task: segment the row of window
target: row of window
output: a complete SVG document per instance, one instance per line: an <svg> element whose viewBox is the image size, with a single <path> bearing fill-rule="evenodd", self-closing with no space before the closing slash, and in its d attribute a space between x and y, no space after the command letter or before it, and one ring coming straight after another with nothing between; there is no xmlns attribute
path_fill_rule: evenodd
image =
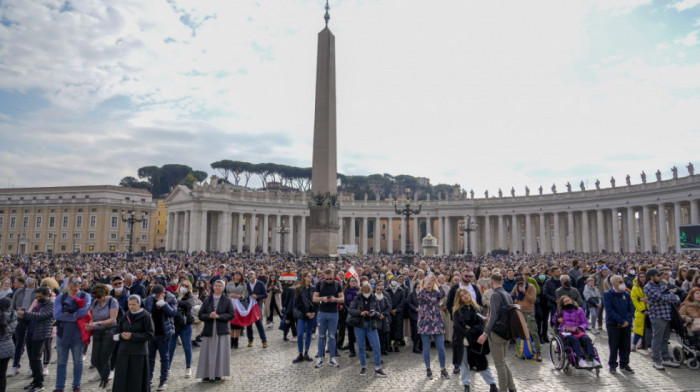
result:
<svg viewBox="0 0 700 392"><path fill-rule="evenodd" d="M16 237L14 233L8 233L8 240L12 240L17 238L26 239L26 234L24 234L20 237ZM88 234L88 239L92 240L96 239L96 233L92 232ZM77 240L82 239L82 233L74 233L73 238ZM141 234L140 237L141 241L148 241L148 234ZM117 240L117 233L110 233L110 240ZM69 238L68 233L61 233L61 239L64 240ZM34 233L34 239L37 240L41 239L41 233ZM56 236L52 233L48 233L48 239L53 240ZM126 234L125 239L128 240L131 238L131 234Z"/></svg>
<svg viewBox="0 0 700 392"><path fill-rule="evenodd" d="M47 253L53 251L53 245L49 244L50 245L46 245L45 250ZM81 248L80 244L76 244L73 248L73 252L80 252ZM91 244L86 247L89 252L93 252L95 249L95 245ZM116 251L117 245L113 244L109 244L109 251ZM15 250L14 245L10 244L7 247L7 251L11 252ZM32 249L36 252L40 252L40 245L34 245ZM59 249L63 252L67 251L67 245L61 245ZM140 246L140 251L145 252L147 248L146 246ZM128 250L128 245L124 245L124 251ZM0 245L0 253L4 252L3 251L1 244Z"/></svg>
<svg viewBox="0 0 700 392"><path fill-rule="evenodd" d="M118 228L119 217L113 216L112 215L110 225L111 228ZM83 228L83 216L76 216L75 228ZM97 216L90 216L89 227L93 228L97 227ZM62 228L69 228L69 216L63 216L61 224ZM35 228L41 228L44 222L43 217L36 217ZM17 217L10 217L9 226L12 229L16 228L17 224ZM48 226L50 228L56 228L56 217L51 217L49 217ZM22 228L28 228L29 224L29 217L25 216L22 220ZM149 220L144 218L141 224L142 230L148 230ZM4 217L0 217L0 228L2 228L4 224ZM130 230L131 226L130 223L126 221L126 228Z"/></svg>

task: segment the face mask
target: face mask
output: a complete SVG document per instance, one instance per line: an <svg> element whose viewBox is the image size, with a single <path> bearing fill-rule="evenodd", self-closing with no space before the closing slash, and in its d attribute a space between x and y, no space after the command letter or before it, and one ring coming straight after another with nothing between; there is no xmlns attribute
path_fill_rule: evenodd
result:
<svg viewBox="0 0 700 392"><path fill-rule="evenodd" d="M383 294L375 294L376 299L380 301L383 299Z"/></svg>
<svg viewBox="0 0 700 392"><path fill-rule="evenodd" d="M563 283L563 286L567 288L570 288L571 286L571 285L570 281L567 281Z"/></svg>
<svg viewBox="0 0 700 392"><path fill-rule="evenodd" d="M374 291L375 286L373 283L371 286L371 287Z"/></svg>
<svg viewBox="0 0 700 392"><path fill-rule="evenodd" d="M200 294L197 292L193 292L194 297L195 296L198 296Z"/></svg>
<svg viewBox="0 0 700 392"><path fill-rule="evenodd" d="M181 287L180 286L179 291L184 294L187 293L188 289L187 287Z"/></svg>
<svg viewBox="0 0 700 392"><path fill-rule="evenodd" d="M113 290L115 290L115 293L119 294L123 291L123 287L117 287Z"/></svg>
<svg viewBox="0 0 700 392"><path fill-rule="evenodd" d="M539 275L539 279L542 280L546 280L546 275Z"/></svg>
<svg viewBox="0 0 700 392"><path fill-rule="evenodd" d="M635 270L630 270L629 273L631 275L636 275Z"/></svg>
<svg viewBox="0 0 700 392"><path fill-rule="evenodd" d="M43 299L37 299L37 301L38 303L43 305L44 304L48 301L47 300L46 298L41 298Z"/></svg>
<svg viewBox="0 0 700 392"><path fill-rule="evenodd" d="M380 277L383 278L385 277L385 274L380 274Z"/></svg>
<svg viewBox="0 0 700 392"><path fill-rule="evenodd" d="M398 286L398 282L396 281L392 281L390 285L392 286L390 287L394 287L394 288Z"/></svg>
<svg viewBox="0 0 700 392"><path fill-rule="evenodd" d="M669 284L668 283L668 280L664 279L662 279L661 282L662 283L665 285Z"/></svg>
<svg viewBox="0 0 700 392"><path fill-rule="evenodd" d="M177 285L179 281L178 279L173 279L172 282L174 285Z"/></svg>
<svg viewBox="0 0 700 392"><path fill-rule="evenodd" d="M626 285L623 283L619 285L618 286L618 290L623 291L627 290L626 289Z"/></svg>
<svg viewBox="0 0 700 392"><path fill-rule="evenodd" d="M569 305L565 305L564 304L563 309L570 310L575 309L575 305L571 304L567 304Z"/></svg>
<svg viewBox="0 0 700 392"><path fill-rule="evenodd" d="M371 293L364 293L362 294L365 298L369 298L371 295Z"/></svg>

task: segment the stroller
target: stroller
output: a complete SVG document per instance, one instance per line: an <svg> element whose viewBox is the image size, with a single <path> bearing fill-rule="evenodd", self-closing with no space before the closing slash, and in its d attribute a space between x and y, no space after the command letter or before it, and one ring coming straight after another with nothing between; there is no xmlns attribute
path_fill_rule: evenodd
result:
<svg viewBox="0 0 700 392"><path fill-rule="evenodd" d="M694 334L688 331L678 311L675 307L672 307L671 329L676 335L680 346L674 346L672 350L672 354L674 361L680 364L686 363L690 369L696 370L700 368L700 339Z"/></svg>

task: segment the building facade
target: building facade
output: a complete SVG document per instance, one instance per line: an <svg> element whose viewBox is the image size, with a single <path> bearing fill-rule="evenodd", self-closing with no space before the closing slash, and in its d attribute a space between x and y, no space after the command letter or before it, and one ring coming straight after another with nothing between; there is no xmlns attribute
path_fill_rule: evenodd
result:
<svg viewBox="0 0 700 392"><path fill-rule="evenodd" d="M699 223L700 175L689 176L639 184L589 190L571 191L570 187L563 193L475 198L462 194L459 198L423 201L421 213L410 218L407 232L405 219L394 212L393 201L366 201L343 200L339 213L341 223L339 231L341 244L357 244L359 253L406 251L406 235L412 251L421 251L421 239L429 233L437 238L438 254L462 253L465 249L465 241L459 227L468 217L477 223L477 230L470 233L472 253L482 254L499 249L513 253L612 252L654 252L665 253L679 249L678 225ZM234 189L221 185L197 185L193 191L179 186L167 197L168 212L167 249L193 251L247 251L253 249L266 252L282 250L305 254L308 247L306 232L309 213L307 195L301 192L292 193L268 192ZM289 225L289 233L282 236L274 228Z"/></svg>
<svg viewBox="0 0 700 392"><path fill-rule="evenodd" d="M166 245L167 217L167 205L165 204L165 200L156 200L157 208L154 220L155 226L154 249L165 249Z"/></svg>
<svg viewBox="0 0 700 392"><path fill-rule="evenodd" d="M90 253L123 251L128 249L131 230L129 224L122 221L122 213L134 208L138 214L143 214L144 220L134 225L134 251L147 251L154 248L155 226L152 222L156 207L149 192L145 190L106 185L78 186L33 188L18 188L0 189L0 254L65 253L75 252Z"/></svg>

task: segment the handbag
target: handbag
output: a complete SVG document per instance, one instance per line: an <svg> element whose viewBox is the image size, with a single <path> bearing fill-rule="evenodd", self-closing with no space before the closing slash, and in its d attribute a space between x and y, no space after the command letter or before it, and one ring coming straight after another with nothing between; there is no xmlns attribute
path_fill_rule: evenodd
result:
<svg viewBox="0 0 700 392"><path fill-rule="evenodd" d="M361 318L359 317L353 317L349 312L346 319L346 325L349 327L359 327L361 323Z"/></svg>
<svg viewBox="0 0 700 392"><path fill-rule="evenodd" d="M695 318L691 324L688 327L689 332L694 333L700 331L700 318Z"/></svg>

